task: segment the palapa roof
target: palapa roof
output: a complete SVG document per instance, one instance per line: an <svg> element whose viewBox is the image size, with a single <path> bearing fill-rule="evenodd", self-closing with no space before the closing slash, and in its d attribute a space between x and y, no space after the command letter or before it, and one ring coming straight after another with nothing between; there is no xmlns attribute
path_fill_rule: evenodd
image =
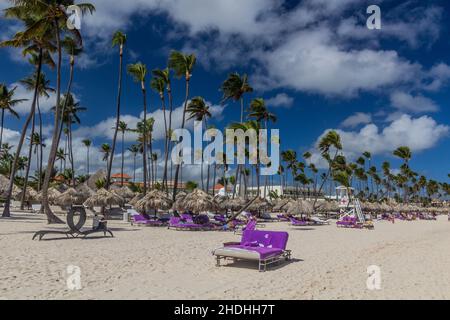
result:
<svg viewBox="0 0 450 320"><path fill-rule="evenodd" d="M169 210L172 206L172 200L164 192L157 190L151 190L147 195L137 202L134 206L137 211L144 213L149 210Z"/></svg>
<svg viewBox="0 0 450 320"><path fill-rule="evenodd" d="M54 201L57 205L64 206L79 205L83 204L84 201L87 200L88 196L78 191L73 188L70 188L67 190L54 200Z"/></svg>
<svg viewBox="0 0 450 320"><path fill-rule="evenodd" d="M55 204L55 200L62 194L60 191L53 187L48 189L48 199L50 203L51 204ZM42 201L42 191L37 194L36 199L38 201Z"/></svg>
<svg viewBox="0 0 450 320"><path fill-rule="evenodd" d="M222 209L229 209L233 211L238 211L242 209L246 204L248 202L244 199L239 197L232 199L226 199L219 204L219 207Z"/></svg>
<svg viewBox="0 0 450 320"><path fill-rule="evenodd" d="M257 211L266 210L271 207L271 205L267 200L262 198L257 198L247 209L250 211Z"/></svg>
<svg viewBox="0 0 450 320"><path fill-rule="evenodd" d="M118 189L113 189L112 192L122 197L127 200L133 199L134 198L136 194L132 191L131 190L131 189L126 186L125 186Z"/></svg>
<svg viewBox="0 0 450 320"><path fill-rule="evenodd" d="M195 213L199 213L209 211L214 211L218 209L218 207L212 196L209 195L205 192L199 189L195 189L194 191L190 193L181 201L180 201L178 209L181 211L184 210L191 211Z"/></svg>
<svg viewBox="0 0 450 320"><path fill-rule="evenodd" d="M294 215L299 214L312 214L314 210L313 211L313 206L310 202L303 200L297 200L297 201L290 203L288 209L287 213L290 214Z"/></svg>
<svg viewBox="0 0 450 320"><path fill-rule="evenodd" d="M83 204L87 207L104 207L108 206L117 205L121 206L126 202L123 198L116 194L108 191L102 188L103 189L98 190L96 194L88 198Z"/></svg>

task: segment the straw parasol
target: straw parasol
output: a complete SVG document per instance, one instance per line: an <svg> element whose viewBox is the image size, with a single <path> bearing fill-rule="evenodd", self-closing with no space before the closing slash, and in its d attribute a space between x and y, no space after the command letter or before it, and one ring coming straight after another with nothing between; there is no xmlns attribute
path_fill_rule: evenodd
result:
<svg viewBox="0 0 450 320"><path fill-rule="evenodd" d="M48 199L50 203L50 204L54 204L57 197L58 198L62 193L55 188L51 187L53 188L48 189ZM42 201L42 191L38 193L36 197L36 200L40 202Z"/></svg>
<svg viewBox="0 0 450 320"><path fill-rule="evenodd" d="M192 193L188 194L179 204L180 206L176 208L194 212L198 214L202 212L210 211L214 211L218 209L218 207L213 198L205 192L199 189L195 189Z"/></svg>
<svg viewBox="0 0 450 320"><path fill-rule="evenodd" d="M233 199L227 199L219 204L220 208L224 210L224 209L228 209L233 211L237 211L241 210L243 206L247 203L243 198L235 198Z"/></svg>
<svg viewBox="0 0 450 320"><path fill-rule="evenodd" d="M288 199L277 199L274 204L273 209L275 212L280 211L282 211L285 206L289 204L290 200Z"/></svg>
<svg viewBox="0 0 450 320"><path fill-rule="evenodd" d="M121 197L117 195L102 188L102 189L98 190L96 194L90 197L84 202L84 206L92 208L93 207L105 207L109 206L116 205L122 206L124 204L125 200Z"/></svg>
<svg viewBox="0 0 450 320"><path fill-rule="evenodd" d="M134 198L135 197L135 193L128 187L126 186L120 187L122 188L112 190L112 192L120 196L126 200L130 200Z"/></svg>
<svg viewBox="0 0 450 320"><path fill-rule="evenodd" d="M57 205L64 206L81 205L88 197L80 192L76 190L73 188L69 188L69 189L56 198L54 201Z"/></svg>
<svg viewBox="0 0 450 320"><path fill-rule="evenodd" d="M86 196L86 198L87 198L95 194L95 191L89 187L86 183L85 183L78 185L76 188L77 191L82 194Z"/></svg>
<svg viewBox="0 0 450 320"><path fill-rule="evenodd" d="M324 212L338 212L340 209L338 203L335 201L326 201L319 207L319 211Z"/></svg>
<svg viewBox="0 0 450 320"><path fill-rule="evenodd" d="M135 207L138 212L144 213L150 210L156 210L160 209L163 210L167 210L172 207L172 203L171 199L167 197L165 193L158 190L153 190L135 204Z"/></svg>
<svg viewBox="0 0 450 320"><path fill-rule="evenodd" d="M128 202L131 206L135 206L137 203L137 202L141 200L144 196L144 195L139 193L137 194Z"/></svg>
<svg viewBox="0 0 450 320"><path fill-rule="evenodd" d="M259 211L266 210L270 208L271 208L271 204L265 199L261 198L259 198L254 201L253 202L248 208L249 211Z"/></svg>
<svg viewBox="0 0 450 320"><path fill-rule="evenodd" d="M2 175L0 175L0 197L5 198L7 197L10 180L6 177ZM14 199L17 195L21 193L21 189L19 188L15 185L13 185L13 190L12 195Z"/></svg>

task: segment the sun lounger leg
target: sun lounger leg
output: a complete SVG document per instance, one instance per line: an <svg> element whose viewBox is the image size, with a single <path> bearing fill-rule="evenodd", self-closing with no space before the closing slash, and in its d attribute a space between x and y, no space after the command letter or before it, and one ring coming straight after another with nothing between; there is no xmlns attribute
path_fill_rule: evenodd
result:
<svg viewBox="0 0 450 320"><path fill-rule="evenodd" d="M220 267L220 258L221 260L220 256L216 256L216 267Z"/></svg>

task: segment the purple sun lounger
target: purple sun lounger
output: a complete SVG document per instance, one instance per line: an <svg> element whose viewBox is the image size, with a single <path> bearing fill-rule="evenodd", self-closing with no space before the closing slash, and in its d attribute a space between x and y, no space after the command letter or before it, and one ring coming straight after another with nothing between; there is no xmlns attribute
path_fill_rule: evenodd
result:
<svg viewBox="0 0 450 320"><path fill-rule="evenodd" d="M192 222L183 222L181 218L173 217L169 220L169 225L168 229L172 229L180 231L205 231L212 230L214 229L212 225L211 224L199 225L201 224L196 224Z"/></svg>
<svg viewBox="0 0 450 320"><path fill-rule="evenodd" d="M222 248L215 249L212 253L216 258L216 266L220 268L220 260L234 260L232 261L245 260L258 261L259 265L258 270L262 272L266 271L268 266L272 264L277 263L283 260L290 260L291 256L291 251L286 249L289 236L288 232L261 231L253 230L254 231L246 230L244 232L240 243L225 244Z"/></svg>
<svg viewBox="0 0 450 320"><path fill-rule="evenodd" d="M358 224L357 218L356 217L352 217L346 216L341 220L337 221L337 225L338 227L349 228L361 228L363 227L362 224Z"/></svg>
<svg viewBox="0 0 450 320"><path fill-rule="evenodd" d="M292 226L307 226L311 225L308 221L302 220L298 220L294 218L291 217L290 220Z"/></svg>
<svg viewBox="0 0 450 320"><path fill-rule="evenodd" d="M163 222L158 220L154 220L148 219L143 216L139 214L140 215L134 215L132 218L132 225L136 224L137 225L151 226L158 227L164 226L167 225Z"/></svg>
<svg viewBox="0 0 450 320"><path fill-rule="evenodd" d="M256 220L250 220L244 227L235 230L235 234L236 234L240 235L244 233L242 232L248 231L252 231L256 230L257 222Z"/></svg>

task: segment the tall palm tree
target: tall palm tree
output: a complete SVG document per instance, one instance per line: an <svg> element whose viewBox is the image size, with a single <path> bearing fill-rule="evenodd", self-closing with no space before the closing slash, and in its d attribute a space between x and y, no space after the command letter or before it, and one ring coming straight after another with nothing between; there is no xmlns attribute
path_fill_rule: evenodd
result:
<svg viewBox="0 0 450 320"><path fill-rule="evenodd" d="M173 102L171 85L170 72L170 68L162 69L156 69L152 71L153 76L157 82L152 86L154 90L158 90L162 101L163 111L165 126L165 153L164 164L163 181L163 185L168 193L169 192L167 183L168 177L168 162L170 143L172 128L172 124ZM163 82L166 88L169 101L169 113L168 126L167 124L166 109L164 95L164 90L161 91L160 82Z"/></svg>
<svg viewBox="0 0 450 320"><path fill-rule="evenodd" d="M136 158L139 151L140 150L138 145L132 145L132 146L128 148L128 152L129 151L132 153L133 157L133 162L134 160L133 167L133 183L135 183L136 179Z"/></svg>
<svg viewBox="0 0 450 320"><path fill-rule="evenodd" d="M222 83L221 90L223 93L222 104L231 99L236 102L240 101L241 110L240 115L240 123L242 124L244 121L244 95L248 93L252 93L253 89L250 85L248 81L248 76L245 74L241 76L239 73L236 72L229 75L227 79ZM242 165L238 165L236 175L239 182L239 177ZM236 184L233 193L234 198L236 191Z"/></svg>
<svg viewBox="0 0 450 320"><path fill-rule="evenodd" d="M15 91L18 88L16 87L10 90L9 91L5 84L0 84L0 101L1 117L0 146L2 146L3 136L4 124L4 120L5 112L8 112L14 116L19 119L19 116L17 112L13 109L17 104L27 100L21 99L14 99Z"/></svg>
<svg viewBox="0 0 450 320"><path fill-rule="evenodd" d="M269 128L269 122L275 123L278 120L275 114L271 113L265 103L264 99L260 98L255 98L257 99L252 100L250 104L250 112L248 116L250 118L255 118L257 122L264 123L264 127L267 131ZM267 195L267 186L268 178L266 175L265 179L264 194L265 199Z"/></svg>
<svg viewBox="0 0 450 320"><path fill-rule="evenodd" d="M105 144L102 144L100 151L103 155L103 156L102 160L106 162L107 168L109 165L109 158L111 154L111 146L107 143L103 143ZM108 171L109 168L108 167L106 171Z"/></svg>
<svg viewBox="0 0 450 320"><path fill-rule="evenodd" d="M170 55L168 64L169 68L173 70L177 78L185 77L185 84L186 88L185 93L185 100L184 102L181 129L185 128L187 106L189 98L190 80L192 76L192 73L196 63L196 56L192 54L188 55L177 51L172 51ZM174 185L173 196L173 200L175 200L178 185L178 181L180 170L181 165L177 163L176 168Z"/></svg>
<svg viewBox="0 0 450 320"><path fill-rule="evenodd" d="M409 147L405 146L402 146L398 148L393 152L393 155L403 160L404 164L403 162L402 172L405 177L407 179L407 174L409 170L409 161L410 161L412 157L412 153ZM408 184L407 180L403 182L403 191L404 189L403 196L403 201L406 203L408 199Z"/></svg>
<svg viewBox="0 0 450 320"><path fill-rule="evenodd" d="M189 115L188 120L194 119L202 123L202 126L207 127L208 118L213 117L209 110L210 108L202 97L194 97L189 103L186 111ZM202 154L201 175L201 182L202 190L205 190L203 170L204 165L203 160L203 156ZM209 181L209 174L208 176L207 181ZM207 188L206 192L210 191ZM209 168L209 163L208 166Z"/></svg>
<svg viewBox="0 0 450 320"><path fill-rule="evenodd" d="M88 139L83 139L85 140L82 140L83 145L85 146L87 150L86 155L86 165L87 165L86 169L87 169L86 173L89 178L90 174L90 148L92 145L92 140Z"/></svg>
<svg viewBox="0 0 450 320"><path fill-rule="evenodd" d="M125 143L125 133L130 130L129 129L127 123L123 121L119 121L118 128L118 130L121 134L121 148L122 146L121 153L121 185L123 188L124 184L124 176L123 178L124 173L124 169ZM113 153L113 149L115 148L112 148L111 152ZM112 164L113 163L110 163L110 167Z"/></svg>
<svg viewBox="0 0 450 320"><path fill-rule="evenodd" d="M63 148L58 148L56 156L56 161L60 161L60 172L64 171L63 170L63 160L64 162L66 158L66 154Z"/></svg>
<svg viewBox="0 0 450 320"><path fill-rule="evenodd" d="M112 47L119 46L119 65L118 88L117 98L116 117L116 121L115 125L112 145L111 156L109 160L108 170L107 174L106 183L106 189L109 189L111 181L111 175L112 165L116 147L116 142L120 124L121 108L122 79L123 73L123 56L124 48L127 38L125 34L120 31L116 31L113 36L112 41ZM122 145L122 177L121 184L123 187L123 142ZM124 132L121 133L124 134Z"/></svg>
<svg viewBox="0 0 450 320"><path fill-rule="evenodd" d="M50 86L50 80L46 79L46 75L41 70L40 79L36 79L36 73L20 81L20 82L28 91L33 91L36 86L38 87L38 95L36 98L36 107L38 112L39 124L39 135L42 140L43 134L43 126L42 115L40 107L40 97L50 98L50 93L54 93L55 89ZM38 176L42 176L43 168L43 146L41 143L39 146L39 154L40 152L38 168L39 173ZM30 63L36 66L38 62L37 61L38 58L36 54L31 53ZM50 56L45 58L46 64L52 67L54 63ZM38 191L40 191L42 182L40 179L38 182ZM46 51L48 55L48 51Z"/></svg>
<svg viewBox="0 0 450 320"><path fill-rule="evenodd" d="M144 117L143 122L147 124L147 106L146 85L145 83L146 79L147 69L145 64L139 63L128 65L128 73L133 77L135 81L140 83L143 97L144 113ZM147 141L146 124L143 127L143 161L144 185L143 190L144 196L147 192L147 180L148 176L147 163Z"/></svg>

